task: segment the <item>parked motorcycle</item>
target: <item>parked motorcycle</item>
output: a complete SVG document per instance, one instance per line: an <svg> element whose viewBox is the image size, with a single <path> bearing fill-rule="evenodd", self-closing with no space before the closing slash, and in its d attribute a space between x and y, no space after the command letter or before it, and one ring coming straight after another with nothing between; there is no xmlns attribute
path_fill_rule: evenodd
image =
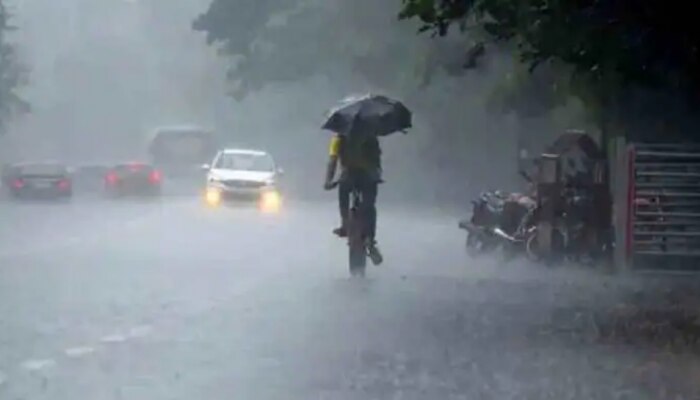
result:
<svg viewBox="0 0 700 400"><path fill-rule="evenodd" d="M476 199L472 200L472 218L460 221L459 227L467 231L466 246L467 252L474 256L492 252L500 247L509 258L522 252L525 248L532 218L535 208L535 202L531 197L515 193L505 194L499 191L490 191L481 193Z"/></svg>
<svg viewBox="0 0 700 400"><path fill-rule="evenodd" d="M500 191L487 191L481 193L477 198L471 201L472 207L472 213L470 218L460 221L459 227L467 231L466 244L467 253L473 256L491 252L498 247L498 241L493 229L499 225L506 198Z"/></svg>
<svg viewBox="0 0 700 400"><path fill-rule="evenodd" d="M549 264L555 264L565 261L581 263L590 263L599 258L605 250L603 245L592 248L587 244L586 229L586 218L590 214L593 204L590 195L568 188L564 193L564 201L561 209L557 210L552 226L551 252L546 258L541 252L537 243L538 237L537 231L538 227L537 220L535 216L525 247L525 251L528 259L538 262L545 262Z"/></svg>

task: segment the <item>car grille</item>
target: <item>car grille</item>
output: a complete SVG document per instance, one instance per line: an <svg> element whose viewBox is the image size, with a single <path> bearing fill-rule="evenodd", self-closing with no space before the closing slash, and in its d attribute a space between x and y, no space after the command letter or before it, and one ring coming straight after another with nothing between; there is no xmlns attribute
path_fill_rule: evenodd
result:
<svg viewBox="0 0 700 400"><path fill-rule="evenodd" d="M238 180L226 180L222 182L228 187L232 188L249 189L253 189L260 188L264 186L263 182L256 181Z"/></svg>
<svg viewBox="0 0 700 400"><path fill-rule="evenodd" d="M250 192L223 192L223 200L234 201L243 201L245 202L258 200L260 195L258 193Z"/></svg>

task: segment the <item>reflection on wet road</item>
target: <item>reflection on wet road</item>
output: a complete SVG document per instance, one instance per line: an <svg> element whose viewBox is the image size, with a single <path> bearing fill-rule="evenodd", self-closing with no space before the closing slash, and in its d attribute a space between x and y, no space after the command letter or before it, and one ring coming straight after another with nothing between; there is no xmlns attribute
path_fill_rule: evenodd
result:
<svg viewBox="0 0 700 400"><path fill-rule="evenodd" d="M700 362L690 354L679 354L652 341L630 344L606 333L606 313L614 313L621 296L609 279L574 276L563 272L550 273L520 265L503 266L467 260L462 251L462 239L455 225L457 216L444 213L385 207L380 216L381 241L387 264L370 270L367 281L347 279L345 245L329 234L337 219L333 204L292 204L279 216L261 215L250 209L205 209L195 200L181 198L150 202L106 202L86 199L67 204L0 204L0 398L47 399L392 399L557 399L672 398L677 394L692 398Z"/></svg>

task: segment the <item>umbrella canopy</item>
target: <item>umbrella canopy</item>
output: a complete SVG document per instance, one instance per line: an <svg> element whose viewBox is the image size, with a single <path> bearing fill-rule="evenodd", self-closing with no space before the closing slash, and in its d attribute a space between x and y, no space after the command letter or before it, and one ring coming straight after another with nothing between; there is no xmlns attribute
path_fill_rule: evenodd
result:
<svg viewBox="0 0 700 400"><path fill-rule="evenodd" d="M384 96L367 94L359 97L352 97L344 99L339 106L330 111L322 128L344 136L367 135L385 136L400 131L404 131L412 126L412 112L399 101Z"/></svg>

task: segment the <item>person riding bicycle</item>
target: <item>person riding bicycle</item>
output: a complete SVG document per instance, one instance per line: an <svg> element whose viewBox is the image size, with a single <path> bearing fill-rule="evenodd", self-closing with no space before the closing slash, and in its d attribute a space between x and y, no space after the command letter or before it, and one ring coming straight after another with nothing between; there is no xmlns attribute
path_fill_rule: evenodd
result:
<svg viewBox="0 0 700 400"><path fill-rule="evenodd" d="M333 182L335 177L338 163L342 167L338 181L338 197L341 220L341 225L332 232L341 237L347 237L347 225L349 210L350 194L353 189L357 189L362 193L364 206L368 220L368 249L370 257L374 260L382 260L376 241L376 222L377 218L376 201L378 190L378 185L381 181L381 150L377 136L369 134L365 135L346 136L335 134L331 139L329 149L329 158L324 185L325 190L330 190L334 187Z"/></svg>

